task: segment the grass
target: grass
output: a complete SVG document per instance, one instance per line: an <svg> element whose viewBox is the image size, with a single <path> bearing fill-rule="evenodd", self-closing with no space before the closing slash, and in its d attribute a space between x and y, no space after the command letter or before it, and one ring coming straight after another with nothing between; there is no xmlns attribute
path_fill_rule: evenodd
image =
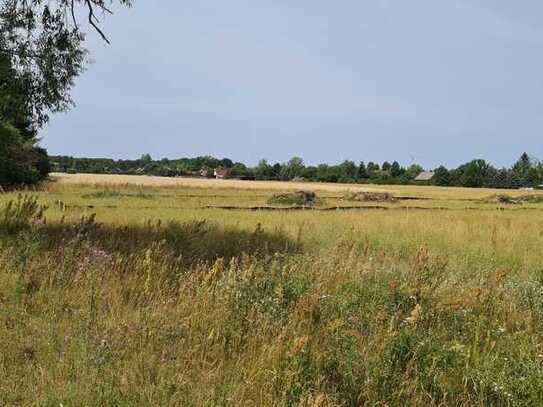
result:
<svg viewBox="0 0 543 407"><path fill-rule="evenodd" d="M244 406L406 406L540 406L543 401L543 272L540 249L543 244L543 204L532 203L504 206L494 202L467 202L460 199L481 199L496 192L415 187L400 187L395 195L417 195L435 198L411 204L434 209L407 209L406 203L385 203L390 210L356 211L251 212L201 208L212 203L244 206L264 204L277 190L273 187L237 187L133 185L123 181L113 186L56 182L37 192L0 194L0 308L0 406L170 406ZM318 193L331 205L339 204L347 190L325 190Z"/></svg>

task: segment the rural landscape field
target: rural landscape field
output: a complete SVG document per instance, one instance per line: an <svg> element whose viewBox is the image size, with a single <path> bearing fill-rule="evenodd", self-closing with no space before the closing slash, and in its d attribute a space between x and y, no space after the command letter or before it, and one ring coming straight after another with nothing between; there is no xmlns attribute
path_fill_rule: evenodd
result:
<svg viewBox="0 0 543 407"><path fill-rule="evenodd" d="M147 406L409 406L540 406L543 402L543 273L540 250L543 245L543 204L537 192L416 186L386 186L175 179L166 178L52 174L51 181L36 188L0 194L0 405L5 406ZM274 195L301 190L315 192L316 201L307 205L272 203Z"/></svg>
<svg viewBox="0 0 543 407"><path fill-rule="evenodd" d="M278 1L0 0L0 407L543 407L543 27L542 0Z"/></svg>

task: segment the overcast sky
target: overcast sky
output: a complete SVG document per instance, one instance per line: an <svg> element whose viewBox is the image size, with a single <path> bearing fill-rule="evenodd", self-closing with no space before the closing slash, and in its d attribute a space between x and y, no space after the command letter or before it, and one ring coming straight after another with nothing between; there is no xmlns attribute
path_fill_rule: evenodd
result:
<svg viewBox="0 0 543 407"><path fill-rule="evenodd" d="M543 159L543 2L539 0L336 0L231 0L227 1L193 0L169 1L137 0L133 9L120 9L103 24L113 43L109 47L90 31L87 44L95 61L77 81L73 94L77 107L66 114L55 115L43 133L43 143L51 154L132 159L149 152L154 158L211 155L253 164L262 158L282 162L297 154L308 163L337 162L347 159L368 161L399 160L403 165L415 161L428 168L443 164L453 167L473 158L486 158L497 166L509 165L524 151Z"/></svg>

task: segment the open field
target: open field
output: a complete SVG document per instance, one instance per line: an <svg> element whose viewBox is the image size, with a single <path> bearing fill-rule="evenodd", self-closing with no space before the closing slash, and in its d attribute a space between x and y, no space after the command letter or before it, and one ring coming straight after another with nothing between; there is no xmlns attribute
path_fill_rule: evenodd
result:
<svg viewBox="0 0 543 407"><path fill-rule="evenodd" d="M444 198L457 199L461 198L474 199L483 198L496 193L503 193L504 190L481 188L464 188L450 187L446 188L426 186L384 185L336 184L324 183L298 182L263 181L222 180L198 178L177 178L129 175L87 174L76 174L54 173L50 176L56 183L73 185L114 186L172 187L208 189L214 191L210 194L216 194L216 189L265 190L263 191L311 190L329 193L342 193L346 191L386 191L400 195L405 194L416 196L430 196L436 198ZM505 192L512 195L518 195L527 193L519 190L509 190Z"/></svg>
<svg viewBox="0 0 543 407"><path fill-rule="evenodd" d="M36 191L22 192L37 199L18 198L18 192L0 194L0 213L0 406L355 406L539 406L543 404L543 203L503 204L488 198L497 194L522 195L527 192L412 186L368 186L85 175L55 175L56 180ZM315 190L322 202L317 210L246 210L267 207L269 198L278 191ZM387 191L398 197L419 198L381 202L348 202L341 197L348 191Z"/></svg>

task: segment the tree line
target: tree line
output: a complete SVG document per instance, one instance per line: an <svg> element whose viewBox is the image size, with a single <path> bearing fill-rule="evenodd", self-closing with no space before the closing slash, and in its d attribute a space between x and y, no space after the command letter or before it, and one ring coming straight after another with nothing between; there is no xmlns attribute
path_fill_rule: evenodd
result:
<svg viewBox="0 0 543 407"><path fill-rule="evenodd" d="M306 165L301 157L294 157L283 163L270 163L263 158L256 166L249 166L226 158L220 159L208 156L189 158L153 160L148 153L135 160L118 160L98 158L76 158L68 156L50 156L50 166L55 171L71 173L126 174L135 174L161 176L184 176L213 177L216 169L221 168L226 169L227 177L245 179L342 183L405 184L416 183L415 179L425 169L417 164L403 166L397 161L378 163L370 161L357 163L347 160L337 165L322 164L318 165ZM433 177L427 183L439 186L506 188L537 187L543 184L543 163L523 153L511 168L497 168L482 159L476 159L452 169L441 166L433 170Z"/></svg>
<svg viewBox="0 0 543 407"><path fill-rule="evenodd" d="M32 184L45 180L49 171L137 174L146 174L166 176L213 176L213 169L221 167L227 169L229 177L250 179L289 180L303 180L321 182L396 184L411 184L423 168L416 164L405 167L395 161L382 163L345 161L337 165L305 165L301 158L295 157L285 163L269 163L263 159L253 168L226 158L221 160L211 157L152 160L148 154L137 160L118 160L60 157L47 157L46 151L38 146L38 131L48 120L51 113L66 111L74 105L70 95L76 77L84 71L88 53L84 46L85 36L79 16L86 16L87 25L109 44L108 38L99 26L97 16L111 14L110 5L131 6L133 0L36 0L30 1L0 0L0 187L9 187L24 184ZM537 186L543 184L543 172L541 163L524 153L511 168L496 168L484 160L476 159L450 170L443 166L437 168L430 184L452 186L510 188Z"/></svg>

